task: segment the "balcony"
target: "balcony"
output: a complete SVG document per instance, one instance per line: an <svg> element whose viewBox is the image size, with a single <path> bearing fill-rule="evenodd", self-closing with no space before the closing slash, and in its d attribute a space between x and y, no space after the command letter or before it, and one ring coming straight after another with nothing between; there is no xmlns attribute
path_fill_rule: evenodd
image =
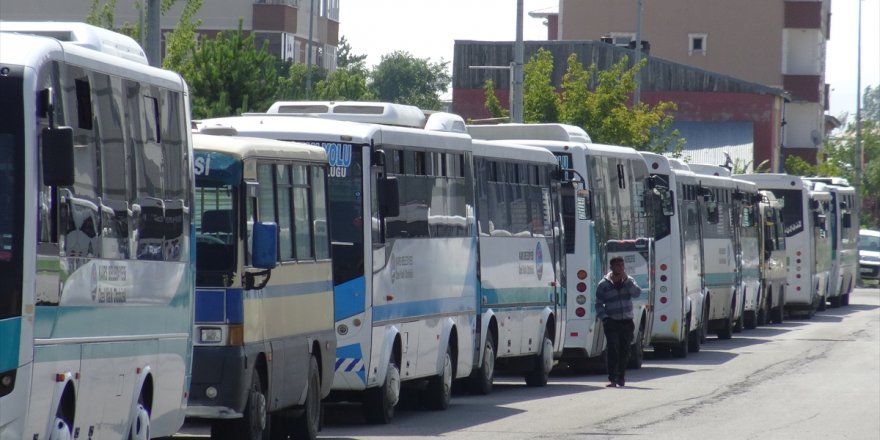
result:
<svg viewBox="0 0 880 440"><path fill-rule="evenodd" d="M792 97L792 101L820 103L820 88L824 88L825 85L820 82L820 76L816 75L783 75L783 88L790 93Z"/></svg>
<svg viewBox="0 0 880 440"><path fill-rule="evenodd" d="M790 28L813 29L821 29L822 25L822 1L813 2L807 1L786 1L784 5L784 28Z"/></svg>
<svg viewBox="0 0 880 440"><path fill-rule="evenodd" d="M253 6L253 27L254 31L273 31L286 32L295 34L297 30L297 26L298 0L258 0Z"/></svg>

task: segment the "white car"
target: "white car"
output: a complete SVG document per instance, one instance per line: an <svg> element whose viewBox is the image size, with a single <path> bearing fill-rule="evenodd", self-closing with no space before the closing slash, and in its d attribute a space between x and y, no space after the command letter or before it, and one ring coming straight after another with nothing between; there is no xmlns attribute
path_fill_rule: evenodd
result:
<svg viewBox="0 0 880 440"><path fill-rule="evenodd" d="M860 277L862 281L867 280L880 280L880 231L874 230L868 230L862 229L859 233L859 257Z"/></svg>

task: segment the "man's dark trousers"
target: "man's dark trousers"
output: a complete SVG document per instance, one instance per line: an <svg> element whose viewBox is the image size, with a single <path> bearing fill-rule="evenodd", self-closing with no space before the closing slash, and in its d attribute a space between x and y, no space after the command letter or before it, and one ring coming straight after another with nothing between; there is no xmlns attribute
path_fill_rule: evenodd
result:
<svg viewBox="0 0 880 440"><path fill-rule="evenodd" d="M606 356L608 377L611 382L616 382L621 379L625 378L625 374L630 355L630 346L633 340L634 324L632 319L617 320L606 318L603 322L606 339Z"/></svg>

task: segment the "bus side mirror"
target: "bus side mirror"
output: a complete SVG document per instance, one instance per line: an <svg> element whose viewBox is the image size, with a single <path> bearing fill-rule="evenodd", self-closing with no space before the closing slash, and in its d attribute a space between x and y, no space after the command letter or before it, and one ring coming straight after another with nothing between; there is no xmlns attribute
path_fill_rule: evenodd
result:
<svg viewBox="0 0 880 440"><path fill-rule="evenodd" d="M380 215L384 218L399 216L400 207L399 190L399 185L396 177L386 176L378 180L378 194Z"/></svg>
<svg viewBox="0 0 880 440"><path fill-rule="evenodd" d="M852 226L852 217L850 212L844 212L842 218L842 224L844 228L851 228Z"/></svg>
<svg viewBox="0 0 880 440"><path fill-rule="evenodd" d="M277 225L271 222L258 222L253 225L252 250L252 263L255 268L264 269L274 269L277 265L277 238L278 234Z"/></svg>
<svg viewBox="0 0 880 440"><path fill-rule="evenodd" d="M651 190L659 197L661 205L662 214L668 217L674 215L674 196L673 191L671 191L667 188L660 186L656 186Z"/></svg>
<svg viewBox="0 0 880 440"><path fill-rule="evenodd" d="M73 185L75 180L74 171L74 152L73 129L69 127L45 127L41 133L41 154L43 178L43 184L47 186L68 186Z"/></svg>
<svg viewBox="0 0 880 440"><path fill-rule="evenodd" d="M576 214L578 220L587 220L592 218L592 212L590 200L590 194L589 190L578 190L576 193Z"/></svg>

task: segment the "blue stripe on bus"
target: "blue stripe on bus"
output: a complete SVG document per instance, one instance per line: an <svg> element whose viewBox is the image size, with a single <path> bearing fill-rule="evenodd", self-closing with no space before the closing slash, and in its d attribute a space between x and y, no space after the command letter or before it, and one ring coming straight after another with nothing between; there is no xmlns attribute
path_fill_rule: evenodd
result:
<svg viewBox="0 0 880 440"><path fill-rule="evenodd" d="M330 292L334 288L331 280L300 283L275 285L265 287L262 291L262 298L282 298L292 296L311 294L323 292Z"/></svg>
<svg viewBox="0 0 880 440"><path fill-rule="evenodd" d="M243 318L242 289L208 289L196 291L194 319L198 323L210 322L210 323L243 324Z"/></svg>
<svg viewBox="0 0 880 440"><path fill-rule="evenodd" d="M225 290L196 290L195 295L195 320L197 323L208 322L213 322L217 323L225 321Z"/></svg>
<svg viewBox="0 0 880 440"><path fill-rule="evenodd" d="M713 273L705 274L704 279L704 284L708 286L731 286L735 284L735 273Z"/></svg>
<svg viewBox="0 0 880 440"><path fill-rule="evenodd" d="M0 320L0 373L18 368L21 331L21 317L9 318L11 319Z"/></svg>
<svg viewBox="0 0 880 440"><path fill-rule="evenodd" d="M544 303L552 303L554 291L552 287L517 287L513 288L500 288L496 289L488 288L482 288L481 293L484 305L499 306Z"/></svg>
<svg viewBox="0 0 880 440"><path fill-rule="evenodd" d="M339 371L351 373L352 372L356 373L364 384L366 381L366 370L360 344L352 344L344 346L337 347L336 356L335 371L339 372Z"/></svg>
<svg viewBox="0 0 880 440"><path fill-rule="evenodd" d="M365 278L361 276L334 287L334 313L336 322L361 313L365 312Z"/></svg>
<svg viewBox="0 0 880 440"><path fill-rule="evenodd" d="M453 298L446 298L387 304L373 307L373 321L377 322L417 317L457 313L475 313L473 297L455 297Z"/></svg>

